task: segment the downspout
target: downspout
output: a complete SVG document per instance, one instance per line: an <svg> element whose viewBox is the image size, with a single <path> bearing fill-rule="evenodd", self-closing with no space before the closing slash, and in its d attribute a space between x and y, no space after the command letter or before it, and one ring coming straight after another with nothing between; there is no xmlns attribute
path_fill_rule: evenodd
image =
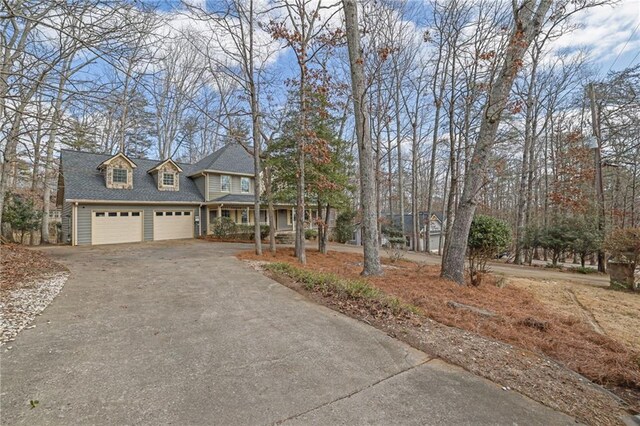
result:
<svg viewBox="0 0 640 426"><path fill-rule="evenodd" d="M204 205L204 203L200 203L199 208L199 212L198 231L198 236L201 237L202 237L202 223L203 219L202 214L202 209Z"/></svg>
<svg viewBox="0 0 640 426"><path fill-rule="evenodd" d="M72 230L72 246L77 246L77 214L78 202L75 202L72 207L72 219L73 223Z"/></svg>

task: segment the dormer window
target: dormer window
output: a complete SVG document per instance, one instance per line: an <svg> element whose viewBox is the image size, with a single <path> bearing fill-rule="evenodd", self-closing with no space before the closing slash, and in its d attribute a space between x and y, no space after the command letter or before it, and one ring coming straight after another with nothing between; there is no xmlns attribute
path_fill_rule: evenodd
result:
<svg viewBox="0 0 640 426"><path fill-rule="evenodd" d="M119 153L114 156L106 160L99 165L98 168L103 174L105 178L105 184L108 189L133 189L133 170L137 167L135 163L129 159L124 153Z"/></svg>
<svg viewBox="0 0 640 426"><path fill-rule="evenodd" d="M163 186L171 186L171 187L175 186L175 174L171 172L164 172L163 175Z"/></svg>
<svg viewBox="0 0 640 426"><path fill-rule="evenodd" d="M182 170L172 159L168 159L163 161L148 171L148 173L152 175L157 184L158 191L179 191L179 174Z"/></svg>
<svg viewBox="0 0 640 426"><path fill-rule="evenodd" d="M128 181L128 172L126 169L120 168L114 168L112 172L112 175L113 183L119 183L126 184Z"/></svg>

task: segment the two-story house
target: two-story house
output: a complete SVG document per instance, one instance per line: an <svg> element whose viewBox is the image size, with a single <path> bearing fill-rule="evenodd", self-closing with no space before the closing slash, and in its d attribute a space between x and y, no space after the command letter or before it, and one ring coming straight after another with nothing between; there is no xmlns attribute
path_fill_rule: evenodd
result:
<svg viewBox="0 0 640 426"><path fill-rule="evenodd" d="M190 238L210 233L213 221L220 217L227 217L239 224L255 224L253 207L256 182L252 156L239 144L229 144L194 164L177 163L170 159L159 161L129 158L124 154L106 155L66 150L62 150L57 202L62 209L62 225L63 241L76 245L92 245ZM279 232L293 230L293 207L289 205L276 206L275 229ZM261 210L260 223L269 224L266 210Z"/></svg>

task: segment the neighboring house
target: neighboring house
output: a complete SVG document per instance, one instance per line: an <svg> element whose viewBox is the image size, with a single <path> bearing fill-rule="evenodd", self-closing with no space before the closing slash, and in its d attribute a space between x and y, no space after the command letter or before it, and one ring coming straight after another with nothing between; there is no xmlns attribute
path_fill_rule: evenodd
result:
<svg viewBox="0 0 640 426"><path fill-rule="evenodd" d="M48 215L50 223L51 222L61 222L61 218L62 214L61 209L57 208L49 210L49 215Z"/></svg>
<svg viewBox="0 0 640 426"><path fill-rule="evenodd" d="M440 212L433 212L430 216L430 220L427 220L429 216L427 212L418 212L418 222L420 230L420 245L424 250L424 240L428 224L429 228L430 248L431 252L437 252L444 242L444 229L443 231L444 221L443 214ZM407 240L407 246L410 250L414 250L415 245L414 244L412 232L413 222L413 213L404 214L404 233ZM393 222L396 227L400 228L400 217L394 215Z"/></svg>
<svg viewBox="0 0 640 426"><path fill-rule="evenodd" d="M255 180L253 157L237 144L229 144L194 164L177 163L170 159L162 160L131 159L122 153L106 155L66 150L62 150L57 202L62 211L62 241L76 245L91 245L190 238L211 233L211 225L216 218L227 217L239 224L253 225L255 219L253 211ZM294 219L293 206L280 204L276 209L275 229L279 232L293 230ZM260 223L269 224L266 208L258 219Z"/></svg>

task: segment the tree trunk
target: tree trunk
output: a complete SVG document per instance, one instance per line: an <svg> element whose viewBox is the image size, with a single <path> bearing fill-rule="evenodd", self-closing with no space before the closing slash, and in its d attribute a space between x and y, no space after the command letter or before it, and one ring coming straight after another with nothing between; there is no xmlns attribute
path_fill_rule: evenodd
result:
<svg viewBox="0 0 640 426"><path fill-rule="evenodd" d="M514 264L523 264L523 240L528 214L531 208L530 195L532 190L533 170L533 160L535 129L535 124L534 112L536 109L534 105L535 100L535 93L539 50L536 48L532 57L532 63L530 75L530 79L527 92L525 126L525 130L522 165L521 169L519 195L516 217L515 253Z"/></svg>
<svg viewBox="0 0 640 426"><path fill-rule="evenodd" d="M260 223L261 216L260 211L261 185L262 185L261 172L261 134L260 111L257 89L254 78L254 0L249 1L249 59L248 80L250 92L250 104L252 120L252 130L254 165L254 171L255 175L254 182L254 230L255 252L258 256L262 256L261 228Z"/></svg>
<svg viewBox="0 0 640 426"><path fill-rule="evenodd" d="M51 188L55 175L55 171L53 168L53 159L56 140L62 114L62 103L66 82L69 77L68 73L73 60L73 55L69 56L63 63L55 101L50 132L48 138L45 165L45 171L43 195L43 214L41 224L41 239L43 243L49 243L49 218L50 208Z"/></svg>
<svg viewBox="0 0 640 426"><path fill-rule="evenodd" d="M272 197L271 178L271 171L268 166L265 170L265 191L266 197L268 201L269 241L269 249L272 255L276 255L276 238L275 238L277 230L276 225L276 218L274 206Z"/></svg>
<svg viewBox="0 0 640 426"><path fill-rule="evenodd" d="M361 275L378 275L382 273L378 249L377 221L376 212L375 182L374 169L368 110L366 99L363 53L360 44L360 37L358 25L358 19L357 4L355 0L343 0L345 19L346 35L350 62L356 133L358 146L360 173L360 186L362 209L362 229L364 252L364 267Z"/></svg>
<svg viewBox="0 0 640 426"><path fill-rule="evenodd" d="M524 0L521 6L514 10L515 26L511 34L499 75L490 90L483 113L480 130L468 172L465 178L463 191L453 224L449 248L444 256L441 275L464 286L464 272L465 256L470 228L476 208L476 197L483 184L485 171L488 165L489 157L493 148L502 113L507 104L510 91L525 53L534 38L539 34L545 17L553 0L541 0L539 4L534 0Z"/></svg>
<svg viewBox="0 0 640 426"><path fill-rule="evenodd" d="M417 122L417 114L415 120L412 124L412 186L411 190L412 196L412 235L414 243L413 246L413 250L417 252L421 251L419 224L418 192L418 145Z"/></svg>
<svg viewBox="0 0 640 426"><path fill-rule="evenodd" d="M305 207L305 154L307 133L307 122L306 73L306 66L304 62L306 59L306 49L302 43L300 57L303 59L299 62L300 72L300 89L299 98L301 117L300 135L298 140L297 153L298 180L297 185L296 199L295 242L295 253L296 257L301 264L306 264L304 223Z"/></svg>
<svg viewBox="0 0 640 426"><path fill-rule="evenodd" d="M605 227L605 208L603 187L601 155L602 142L602 138L600 130L600 112L595 97L595 91L591 82L589 85L589 93L591 110L593 134L597 139L597 146L594 153L595 171L595 186L597 197L598 219L598 230L603 234ZM603 250L599 249L597 253L598 265L598 271L602 273L606 272L605 261L605 255Z"/></svg>
<svg viewBox="0 0 640 426"><path fill-rule="evenodd" d="M402 132L401 127L400 100L400 92L401 88L398 80L396 86L395 100L396 106L396 143L398 166L398 193L399 199L400 221L400 227L403 237L405 237L405 222L404 185L404 174L402 154L401 137ZM396 79L399 80L399 74Z"/></svg>

